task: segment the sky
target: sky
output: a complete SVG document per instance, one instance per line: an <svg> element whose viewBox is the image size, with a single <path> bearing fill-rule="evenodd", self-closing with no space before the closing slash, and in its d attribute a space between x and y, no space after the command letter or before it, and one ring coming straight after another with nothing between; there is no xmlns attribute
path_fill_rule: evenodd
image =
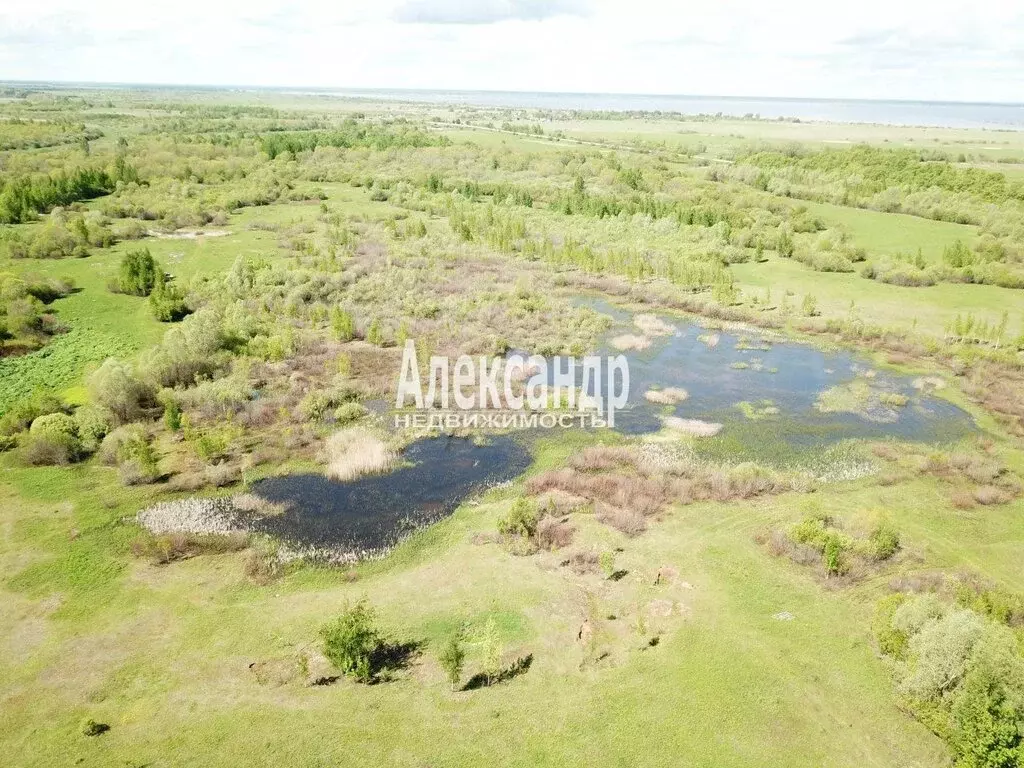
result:
<svg viewBox="0 0 1024 768"><path fill-rule="evenodd" d="M389 88L532 91L1024 102L1024 4L1018 0L858 0L852 3L800 0L618 0L241 0L179 0L141 4L136 0L0 0L0 80L29 80L328 88Z"/></svg>

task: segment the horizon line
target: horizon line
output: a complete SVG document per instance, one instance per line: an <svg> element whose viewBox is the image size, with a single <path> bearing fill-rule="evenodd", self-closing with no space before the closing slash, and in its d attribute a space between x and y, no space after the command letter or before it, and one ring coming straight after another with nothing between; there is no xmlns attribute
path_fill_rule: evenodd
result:
<svg viewBox="0 0 1024 768"><path fill-rule="evenodd" d="M970 101L943 99L908 98L904 99L889 98L808 96L771 96L711 94L580 91L480 89L434 87L430 88L394 86L337 86L281 85L132 82L99 81L0 79L0 86L60 86L93 89L112 88L140 90L150 88L220 90L225 91L273 91L333 94L348 92L378 92L477 94L507 94L563 96L625 96L651 98L712 99L738 101L782 101L960 105L1015 107L1024 108L1024 101Z"/></svg>

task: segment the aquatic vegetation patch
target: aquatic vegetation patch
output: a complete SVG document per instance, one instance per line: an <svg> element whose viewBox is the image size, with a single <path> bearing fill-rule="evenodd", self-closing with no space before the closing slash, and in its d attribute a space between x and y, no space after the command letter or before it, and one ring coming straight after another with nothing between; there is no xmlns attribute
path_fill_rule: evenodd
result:
<svg viewBox="0 0 1024 768"><path fill-rule="evenodd" d="M685 401L689 396L687 390L677 387L667 387L662 389L650 389L645 392L644 396L647 401L657 404L672 405Z"/></svg>
<svg viewBox="0 0 1024 768"><path fill-rule="evenodd" d="M397 462L397 454L378 437L366 429L355 427L351 427L336 432L327 439L323 451L323 458L326 465L326 473L330 478L341 481L350 480L366 475L383 474L394 468Z"/></svg>
<svg viewBox="0 0 1024 768"><path fill-rule="evenodd" d="M624 334L613 337L609 343L616 349L622 351L641 351L650 347L652 342L649 337L632 334Z"/></svg>
<svg viewBox="0 0 1024 768"><path fill-rule="evenodd" d="M690 419L672 416L667 416L662 419L665 428L677 432L696 437L713 437L719 433L725 427L720 423L709 422L697 419Z"/></svg>
<svg viewBox="0 0 1024 768"><path fill-rule="evenodd" d="M674 334L677 330L674 326L657 316L652 314L636 314L633 319L635 326L640 329L644 336L650 337L655 336L666 336Z"/></svg>
<svg viewBox="0 0 1024 768"><path fill-rule="evenodd" d="M779 415L781 411L772 400L767 399L756 401L742 401L736 404L736 407L743 413L744 417L750 420L762 420L771 418Z"/></svg>
<svg viewBox="0 0 1024 768"><path fill-rule="evenodd" d="M882 390L872 385L873 376L864 375L856 377L851 381L828 388L819 394L815 406L821 413L848 413L876 423L891 423L899 420L899 414L894 408L905 406L910 399L901 394Z"/></svg>

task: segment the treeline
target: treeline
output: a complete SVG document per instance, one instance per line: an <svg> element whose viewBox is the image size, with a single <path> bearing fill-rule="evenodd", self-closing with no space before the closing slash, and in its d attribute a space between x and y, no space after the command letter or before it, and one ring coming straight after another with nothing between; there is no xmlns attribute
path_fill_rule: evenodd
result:
<svg viewBox="0 0 1024 768"><path fill-rule="evenodd" d="M451 142L444 136L427 132L418 128L374 125L348 120L339 129L328 131L274 133L261 137L261 148L272 160L285 151L294 154L315 149L320 146L346 149L357 148L367 148L381 151L393 148L415 148L431 146L447 146Z"/></svg>
<svg viewBox="0 0 1024 768"><path fill-rule="evenodd" d="M948 162L931 160L918 151L883 149L867 146L858 146L849 149L820 151L804 155L774 151L759 152L740 158L739 162L771 172L794 168L800 170L813 171L841 178L854 195L870 196L895 186L911 192L937 188L954 193L964 193L991 203L1000 203L1011 199L1024 200L1024 183L1009 181L1003 173L976 168L956 166Z"/></svg>
<svg viewBox="0 0 1024 768"><path fill-rule="evenodd" d="M7 224L21 223L32 219L38 214L47 212L57 206L66 206L72 203L90 199L111 193L115 189L117 181L139 181L138 172L120 157L112 172L99 168L81 168L70 172L62 171L46 176L31 177L25 176L10 180L0 186L0 223Z"/></svg>
<svg viewBox="0 0 1024 768"><path fill-rule="evenodd" d="M0 120L0 151L41 148L94 140L103 136L102 132L95 129L87 129L84 125L64 121L56 122L25 120L15 117L8 120Z"/></svg>

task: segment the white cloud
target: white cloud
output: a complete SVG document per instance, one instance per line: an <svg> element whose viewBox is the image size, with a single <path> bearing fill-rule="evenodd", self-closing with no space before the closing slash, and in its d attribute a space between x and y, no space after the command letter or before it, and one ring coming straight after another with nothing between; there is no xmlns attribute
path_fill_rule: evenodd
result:
<svg viewBox="0 0 1024 768"><path fill-rule="evenodd" d="M395 9L393 19L401 23L424 24L487 24L510 20L538 21L560 15L587 15L588 5L577 0L408 0Z"/></svg>
<svg viewBox="0 0 1024 768"><path fill-rule="evenodd" d="M1015 101L1024 93L1024 8L1004 0L865 0L845 5L796 0L768 3L747 0L689 3L654 0L465 0L307 0L286 5L276 0L178 0L171 4L151 4L140 14L135 0L38 0L0 9L0 78L11 79L335 87L436 88Z"/></svg>

